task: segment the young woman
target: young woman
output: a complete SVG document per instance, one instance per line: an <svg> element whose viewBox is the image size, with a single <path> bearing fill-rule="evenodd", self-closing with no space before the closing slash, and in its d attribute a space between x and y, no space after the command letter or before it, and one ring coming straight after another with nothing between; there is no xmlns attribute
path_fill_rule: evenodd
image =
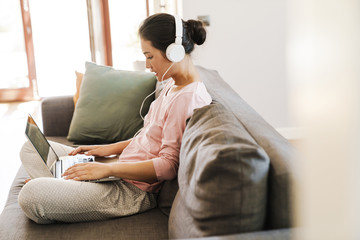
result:
<svg viewBox="0 0 360 240"><path fill-rule="evenodd" d="M150 209L156 206L156 196L164 180L170 180L176 177L179 164L179 154L182 137L186 125L186 121L192 114L194 109L210 104L211 99L194 66L190 56L195 44L200 45L205 41L206 33L201 22L194 20L185 21L168 14L156 14L146 18L139 30L142 50L146 58L146 67L156 74L158 81L170 78L160 95L151 105L149 111L144 120L144 126L140 133L132 139L108 145L94 146L82 146L75 149L56 143L50 143L58 155L75 155L81 153L97 156L120 155L117 162L109 163L94 162L77 164L69 168L64 174L64 178L71 181L54 179L30 143L25 143L21 151L21 160L32 180L27 182L19 194L19 203L26 215L35 222L45 224L57 221L70 222L99 220L139 213ZM123 179L118 181L101 183L91 183L82 181L104 178L109 176L114 176Z"/></svg>

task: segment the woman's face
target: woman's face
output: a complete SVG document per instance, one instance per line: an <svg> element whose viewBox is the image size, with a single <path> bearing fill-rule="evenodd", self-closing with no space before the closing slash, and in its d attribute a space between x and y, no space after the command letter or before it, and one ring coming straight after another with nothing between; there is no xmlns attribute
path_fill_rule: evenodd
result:
<svg viewBox="0 0 360 240"><path fill-rule="evenodd" d="M163 75L170 66L171 62L165 57L164 56L160 50L153 47L150 41L143 39L141 39L141 47L142 51L146 58L146 68L149 68L151 72L154 72L159 82L160 81L164 78L164 80L170 77L170 73L168 72L163 78Z"/></svg>

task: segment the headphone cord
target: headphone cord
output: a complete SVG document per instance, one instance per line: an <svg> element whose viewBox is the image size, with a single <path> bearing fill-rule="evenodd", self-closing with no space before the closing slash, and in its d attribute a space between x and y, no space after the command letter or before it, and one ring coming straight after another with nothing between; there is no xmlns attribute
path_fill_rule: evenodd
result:
<svg viewBox="0 0 360 240"><path fill-rule="evenodd" d="M157 89L156 89L146 97L144 99L141 105L140 109L139 114L142 119L143 121L144 119L144 118L141 113L145 102L147 98L148 98L155 93ZM175 63L173 62L167 70L166 70L161 79L161 83L163 88L163 91L165 87L163 81L165 76ZM140 129L135 133L134 137L135 137L140 133L143 128Z"/></svg>

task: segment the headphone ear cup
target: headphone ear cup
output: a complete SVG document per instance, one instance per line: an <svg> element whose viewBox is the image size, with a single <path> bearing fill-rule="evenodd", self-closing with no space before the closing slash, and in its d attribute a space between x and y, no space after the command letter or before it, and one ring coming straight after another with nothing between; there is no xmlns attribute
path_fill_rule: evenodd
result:
<svg viewBox="0 0 360 240"><path fill-rule="evenodd" d="M183 46L178 44L173 43L169 45L166 50L166 55L169 61L174 62L180 62L185 56L185 50Z"/></svg>

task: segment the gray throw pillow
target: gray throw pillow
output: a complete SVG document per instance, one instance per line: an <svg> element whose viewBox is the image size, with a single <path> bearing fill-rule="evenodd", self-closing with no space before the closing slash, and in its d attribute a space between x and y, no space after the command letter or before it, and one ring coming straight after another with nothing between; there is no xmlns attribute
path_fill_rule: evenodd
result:
<svg viewBox="0 0 360 240"><path fill-rule="evenodd" d="M68 140L80 144L96 144L111 143L131 138L143 125L143 121L139 114L141 104L146 96L155 90L156 83L156 79L153 74L145 72L128 71L116 70L111 67L98 65L90 62L85 62L86 69L80 90L80 94L71 123L68 135ZM142 112L143 117L147 113L150 105L154 99L154 95L145 101Z"/></svg>
<svg viewBox="0 0 360 240"><path fill-rule="evenodd" d="M259 230L263 229L265 220L267 200L267 179L269 168L269 159L266 153L254 140L243 126L235 117L232 112L228 111L224 106L217 102L199 109L195 110L184 132L180 154L180 162L178 175L179 189L171 209L169 220L169 238L188 238L218 235L224 235Z"/></svg>

